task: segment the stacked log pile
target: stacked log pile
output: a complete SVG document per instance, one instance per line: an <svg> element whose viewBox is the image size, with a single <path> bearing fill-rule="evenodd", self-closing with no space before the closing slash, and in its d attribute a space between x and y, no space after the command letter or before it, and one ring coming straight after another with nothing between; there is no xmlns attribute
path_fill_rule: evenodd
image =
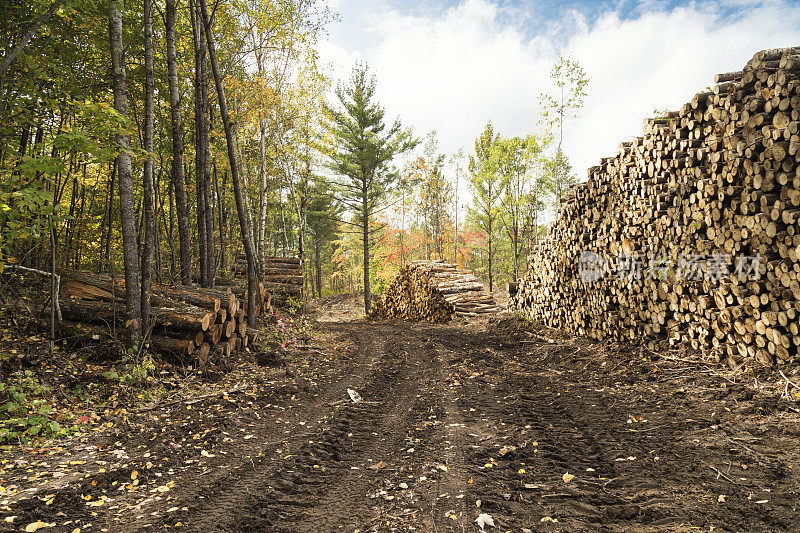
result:
<svg viewBox="0 0 800 533"><path fill-rule="evenodd" d="M235 351L246 347L255 339L257 332L248 332L246 321L246 301L242 301L230 290L211 289L192 286L175 286L153 285L151 293L151 315L152 329L148 346L155 352L172 356L182 360L195 359L202 367L210 357L215 356L226 358ZM118 329L122 333L126 319L124 300L125 283L123 278L85 272L78 272L72 274L62 282L61 309L65 328L68 332L93 331L98 328L84 325L101 325L110 330Z"/></svg>
<svg viewBox="0 0 800 533"><path fill-rule="evenodd" d="M263 263L264 267L260 273L260 278L265 292L276 297L290 297L297 298L301 297L304 279L303 266L299 257L265 257ZM238 257L233 266L233 271L236 276L238 286L246 283L247 262L243 255Z"/></svg>
<svg viewBox="0 0 800 533"><path fill-rule="evenodd" d="M483 283L468 270L458 269L457 265L439 261L413 261L401 270L373 307L371 315L375 318L401 318L415 321L446 322L455 316L470 317L496 313L499 309L491 295L484 292Z"/></svg>
<svg viewBox="0 0 800 533"><path fill-rule="evenodd" d="M644 136L621 144L618 153L588 170L588 181L575 186L565 198L547 239L529 257L528 271L509 305L550 326L599 339L643 341L654 349L672 345L687 346L702 357L736 366L749 361L782 365L797 361L800 342L800 225L800 47L759 51L742 70L718 75L714 89L699 93L678 111L645 121Z"/></svg>

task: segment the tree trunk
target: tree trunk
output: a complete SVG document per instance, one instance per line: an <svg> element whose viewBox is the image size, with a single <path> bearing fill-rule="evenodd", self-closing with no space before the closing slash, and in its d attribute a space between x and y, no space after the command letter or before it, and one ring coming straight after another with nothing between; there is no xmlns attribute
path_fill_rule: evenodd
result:
<svg viewBox="0 0 800 533"><path fill-rule="evenodd" d="M175 211L178 225L179 245L180 278L182 283L186 285L191 284L191 243L185 187L183 159L184 153L184 148L182 136L182 120L178 84L175 27L176 11L175 0L166 0L166 26L167 58L171 119L173 156L172 165L172 184L175 200Z"/></svg>
<svg viewBox="0 0 800 533"><path fill-rule="evenodd" d="M236 157L234 133L227 108L227 103L216 53L211 25L205 0L200 0L202 15L202 23L205 29L206 40L208 45L208 51L217 92L221 117L226 136L226 141L239 220L248 268L248 290L247 317L248 327L254 328L256 316L256 299L258 291L255 258L252 241L250 237L250 229L245 211L244 200Z"/></svg>
<svg viewBox="0 0 800 533"><path fill-rule="evenodd" d="M114 191L117 169L116 158L111 165L111 176L109 186L106 223L104 227L105 242L103 248L98 269L99 271L110 270L110 244L111 234L113 227L113 215Z"/></svg>
<svg viewBox="0 0 800 533"><path fill-rule="evenodd" d="M492 241L491 224L488 239L488 266L489 288L489 292L493 294L493 269L492 264L493 260Z"/></svg>
<svg viewBox="0 0 800 533"><path fill-rule="evenodd" d="M206 184L205 173L209 153L208 96L208 88L206 54L206 47L203 37L198 6L192 1L190 8L194 48L195 67L194 90L195 114L195 174L196 196L196 211L199 260L199 282L202 287L208 287L209 258L207 240L208 232L206 226L207 195L205 189Z"/></svg>
<svg viewBox="0 0 800 533"><path fill-rule="evenodd" d="M144 218L143 255L141 263L141 311L143 328L147 328L149 324L150 306L150 294L152 267L156 235L155 230L154 174L153 147L154 111L154 85L153 62L154 58L152 18L152 0L144 0L144 22L145 44L145 98L144 109L143 148L147 154L147 158L144 163L143 186L143 210Z"/></svg>
<svg viewBox="0 0 800 533"><path fill-rule="evenodd" d="M218 205L217 211L218 217L219 243L220 253L219 261L215 263L214 278L216 278L217 269L225 270L227 266L226 263L225 240L224 228L225 212L224 204L219 185L219 180L216 163L214 159L213 167L214 185L215 187L216 201Z"/></svg>
<svg viewBox="0 0 800 533"><path fill-rule="evenodd" d="M370 255L369 252L369 220L368 201L367 180L363 177L362 198L362 217L363 239L363 267L364 289L364 302L365 314L369 315L371 296L370 291L369 268Z"/></svg>
<svg viewBox="0 0 800 533"><path fill-rule="evenodd" d="M136 223L134 211L132 171L129 149L129 136L125 133L118 133L116 137L116 143L119 153L116 158L119 176L120 215L123 243L124 268L126 283L125 303L127 316L126 325L126 344L130 347L138 344L141 338L141 304L138 269L139 265L137 246ZM117 5L117 0L109 0L109 30L113 77L114 108L123 117L127 117L128 107L126 88L126 77L122 35L122 17Z"/></svg>
<svg viewBox="0 0 800 533"><path fill-rule="evenodd" d="M259 170L261 187L260 195L261 207L259 215L256 242L257 253L259 260L263 262L266 255L265 248L265 235L266 221L268 214L268 187L266 167L266 139L265 141L266 132L265 119L259 119L260 131L260 151L261 161ZM261 75L261 63L259 59L258 63L259 67L259 72Z"/></svg>
<svg viewBox="0 0 800 533"><path fill-rule="evenodd" d="M318 237L315 241L315 256L316 278L316 284L318 297L322 298L322 279L321 256L321 243Z"/></svg>

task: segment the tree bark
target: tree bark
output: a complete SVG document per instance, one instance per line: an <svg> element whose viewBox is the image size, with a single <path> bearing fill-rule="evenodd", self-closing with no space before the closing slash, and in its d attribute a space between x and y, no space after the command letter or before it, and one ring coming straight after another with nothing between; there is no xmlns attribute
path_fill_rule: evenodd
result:
<svg viewBox="0 0 800 533"><path fill-rule="evenodd" d="M363 244L363 272L364 294L364 302L365 314L369 315L371 296L370 291L369 268L369 262L370 258L369 249L369 216L368 199L367 180L364 176L362 190L362 214Z"/></svg>
<svg viewBox="0 0 800 533"><path fill-rule="evenodd" d="M226 141L239 220L248 268L248 288L247 319L249 327L254 328L256 316L256 299L258 290L255 257L252 240L250 238L250 229L246 214L236 155L234 131L228 114L227 103L222 78L217 59L212 30L207 8L206 0L200 0L202 19L208 46L208 52L216 87L221 117L226 136Z"/></svg>
<svg viewBox="0 0 800 533"><path fill-rule="evenodd" d="M217 212L218 216L219 244L220 250L219 261L215 263L215 268L213 277L216 278L217 269L221 269L224 271L226 268L225 237L224 232L225 209L219 185L219 179L215 159L213 165L213 172L216 200L218 205Z"/></svg>
<svg viewBox="0 0 800 533"><path fill-rule="evenodd" d="M179 242L180 279L183 284L187 285L191 283L191 260L192 256L187 203L185 187L183 159L184 153L184 148L182 136L182 118L178 85L176 43L175 31L176 13L175 0L166 0L166 25L167 59L169 90L171 114L172 145L173 149L172 172L172 184L175 200L175 215L177 219Z"/></svg>
<svg viewBox="0 0 800 533"><path fill-rule="evenodd" d="M151 277L156 235L155 230L154 170L153 150L154 110L154 85L153 62L154 58L152 16L152 0L144 0L143 22L145 38L145 94L144 111L143 148L147 154L143 171L143 209L144 221L143 254L141 265L141 310L142 328L148 328L150 312L150 289L152 281Z"/></svg>
<svg viewBox="0 0 800 533"><path fill-rule="evenodd" d="M209 287L208 275L209 270L207 218L206 214L207 208L206 179L205 175L209 156L209 111L206 48L202 33L200 19L199 7L193 1L191 5L191 18L194 48L195 68L194 88L195 108L195 165L196 209L199 261L199 279L201 287Z"/></svg>
<svg viewBox="0 0 800 533"><path fill-rule="evenodd" d="M117 169L116 158L111 165L111 177L109 183L106 219L106 223L103 228L104 232L104 242L98 267L98 271L110 270L110 244L111 234L113 227L113 217L114 191Z"/></svg>
<svg viewBox="0 0 800 533"><path fill-rule="evenodd" d="M120 202L120 218L123 241L123 253L126 284L125 306L127 315L126 326L126 343L129 348L139 344L141 337L141 304L139 280L139 264L137 247L136 222L134 210L131 157L129 151L129 136L125 133L118 133L115 138L118 152L117 159ZM122 36L122 17L117 5L117 0L109 0L109 30L113 77L114 108L122 116L127 118L128 106L126 90L126 76Z"/></svg>
<svg viewBox="0 0 800 533"><path fill-rule="evenodd" d="M316 237L315 242L315 257L316 277L316 281L317 293L318 297L322 297L322 280L321 257L321 246L320 239Z"/></svg>

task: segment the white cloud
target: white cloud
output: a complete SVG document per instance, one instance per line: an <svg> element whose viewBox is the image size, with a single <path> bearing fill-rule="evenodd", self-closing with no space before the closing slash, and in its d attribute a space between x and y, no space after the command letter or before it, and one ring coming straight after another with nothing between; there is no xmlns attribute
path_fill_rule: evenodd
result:
<svg viewBox="0 0 800 533"><path fill-rule="evenodd" d="M591 79L581 118L569 125L564 147L580 180L585 177L587 167L616 152L619 142L641 134L643 121L656 109L676 109L705 87L713 84L714 73L739 70L756 50L800 44L800 4L788 1L748 2L733 0L711 3L693 3L666 11L655 3L649 12L640 7L636 18L623 20L612 10L588 22L577 12L569 12L562 19L549 21L541 32L531 35L523 17L513 18L489 0L465 0L453 8L402 13L385 3L360 0L339 0L342 22L331 31L331 39L320 46L323 58L335 64L334 75L347 78L354 60L364 58L378 77L378 96L389 117L398 116L421 136L433 129L438 132L441 150L451 153L462 147L467 154L488 119L493 121L496 129L507 136L524 134L536 130L539 117L538 94L549 87L548 70L558 52L567 53L579 60ZM559 51L554 43L566 43Z"/></svg>

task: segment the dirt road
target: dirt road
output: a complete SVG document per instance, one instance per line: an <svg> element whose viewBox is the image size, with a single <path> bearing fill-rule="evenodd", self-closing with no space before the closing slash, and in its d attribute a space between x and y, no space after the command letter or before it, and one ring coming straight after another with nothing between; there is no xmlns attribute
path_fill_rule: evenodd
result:
<svg viewBox="0 0 800 533"><path fill-rule="evenodd" d="M38 464L62 465L61 474L30 481L11 477L25 497L5 501L6 530L18 531L37 519L50 527L40 531L120 531L177 529L193 531L478 531L475 520L482 512L491 516L497 527L488 531L791 531L800 528L797 518L800 419L790 406L755 385L733 383L715 369L607 349L575 340L528 332L503 322L487 325L432 325L354 321L320 324L319 351L285 370L271 370L223 396L173 404L128 418L124 430L84 441L83 447L66 447ZM360 393L361 403L349 401L348 387Z"/></svg>

